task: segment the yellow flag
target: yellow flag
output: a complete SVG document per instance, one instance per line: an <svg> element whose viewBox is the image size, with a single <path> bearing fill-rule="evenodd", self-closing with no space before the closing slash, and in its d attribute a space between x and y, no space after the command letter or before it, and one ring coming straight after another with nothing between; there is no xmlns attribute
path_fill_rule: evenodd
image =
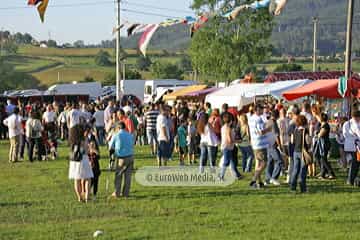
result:
<svg viewBox="0 0 360 240"><path fill-rule="evenodd" d="M49 0L42 0L41 4L37 7L40 17L41 21L44 22L45 13L48 5Z"/></svg>

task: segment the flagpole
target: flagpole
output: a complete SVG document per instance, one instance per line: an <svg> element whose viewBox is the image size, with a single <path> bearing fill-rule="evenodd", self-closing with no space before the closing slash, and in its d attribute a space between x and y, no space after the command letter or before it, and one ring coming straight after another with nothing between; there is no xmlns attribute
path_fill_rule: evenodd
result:
<svg viewBox="0 0 360 240"><path fill-rule="evenodd" d="M348 7L347 24L346 43L346 51L345 70L345 78L348 80L346 81L350 80L352 73L351 75L351 71L352 51L352 32L353 22L354 10L353 8L354 4L354 0L349 0L348 3ZM353 99L352 94L351 94L347 101L349 101L346 105L349 106L349 114L350 113L352 109Z"/></svg>
<svg viewBox="0 0 360 240"><path fill-rule="evenodd" d="M120 85L121 79L121 75L120 56L120 31L120 23L121 25L120 18L120 6L121 0L117 0L116 11L117 15L116 24L116 65L116 100L119 101L121 100L121 83Z"/></svg>

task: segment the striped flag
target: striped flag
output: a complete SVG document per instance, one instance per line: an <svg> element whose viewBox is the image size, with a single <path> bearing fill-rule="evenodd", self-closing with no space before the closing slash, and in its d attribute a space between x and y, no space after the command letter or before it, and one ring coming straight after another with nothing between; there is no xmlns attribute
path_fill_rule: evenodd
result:
<svg viewBox="0 0 360 240"><path fill-rule="evenodd" d="M28 6L29 5L37 6L37 9L39 13L41 21L44 22L45 13L48 6L49 0L29 0L28 2Z"/></svg>
<svg viewBox="0 0 360 240"><path fill-rule="evenodd" d="M146 51L148 46L150 42L152 37L156 31L159 27L161 25L157 24L151 24L144 32L141 37L138 43L140 52L145 56L146 56Z"/></svg>

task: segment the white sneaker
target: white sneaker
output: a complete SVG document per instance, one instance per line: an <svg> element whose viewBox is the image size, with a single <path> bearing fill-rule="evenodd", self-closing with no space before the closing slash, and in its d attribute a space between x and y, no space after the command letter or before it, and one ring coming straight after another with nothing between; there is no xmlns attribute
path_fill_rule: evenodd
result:
<svg viewBox="0 0 360 240"><path fill-rule="evenodd" d="M270 183L276 186L280 186L281 185L279 181L274 179L272 179L271 178Z"/></svg>

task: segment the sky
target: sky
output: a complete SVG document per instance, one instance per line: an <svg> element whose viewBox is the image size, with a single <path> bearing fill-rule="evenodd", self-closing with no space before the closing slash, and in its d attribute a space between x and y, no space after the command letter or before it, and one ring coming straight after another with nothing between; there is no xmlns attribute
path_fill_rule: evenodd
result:
<svg viewBox="0 0 360 240"><path fill-rule="evenodd" d="M61 43L72 43L77 40L83 40L87 43L100 43L100 41L113 38L112 31L116 24L115 0L50 0L46 14L44 23L41 23L36 7L31 7L27 8L27 0L1 0L0 13L0 30L8 30L12 33L17 32L23 33L28 32L37 40L46 40L50 38ZM193 12L189 7L193 0L122 0L121 8L125 10L143 12L147 13L137 13L126 11L121 11L121 18L130 22L153 23L158 23L170 17L177 17L194 16ZM66 4L78 4L78 6L65 7ZM157 14L162 16L153 16Z"/></svg>

